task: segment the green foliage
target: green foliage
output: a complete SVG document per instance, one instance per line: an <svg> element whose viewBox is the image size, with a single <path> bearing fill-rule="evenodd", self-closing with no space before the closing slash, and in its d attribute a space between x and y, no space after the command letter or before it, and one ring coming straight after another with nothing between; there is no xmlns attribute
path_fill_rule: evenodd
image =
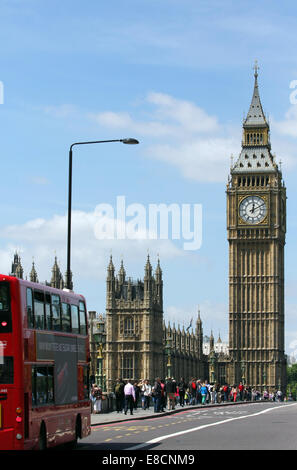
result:
<svg viewBox="0 0 297 470"><path fill-rule="evenodd" d="M293 364L293 365L287 368L287 397L290 391L295 401L297 398L297 364Z"/></svg>

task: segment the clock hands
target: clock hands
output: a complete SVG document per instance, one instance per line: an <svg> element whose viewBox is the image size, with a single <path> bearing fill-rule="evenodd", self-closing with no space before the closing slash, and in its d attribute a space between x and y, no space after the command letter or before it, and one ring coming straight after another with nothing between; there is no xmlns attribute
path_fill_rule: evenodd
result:
<svg viewBox="0 0 297 470"><path fill-rule="evenodd" d="M265 202L263 202L263 203L255 207L255 205L253 202L253 208L251 210L252 213L254 213L254 211L258 209L264 205L265 205Z"/></svg>

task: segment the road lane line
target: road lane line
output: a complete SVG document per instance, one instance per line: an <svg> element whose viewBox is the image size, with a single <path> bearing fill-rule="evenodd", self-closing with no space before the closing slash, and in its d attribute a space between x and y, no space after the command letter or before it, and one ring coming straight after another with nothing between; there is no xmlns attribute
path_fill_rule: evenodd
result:
<svg viewBox="0 0 297 470"><path fill-rule="evenodd" d="M286 408L292 406L297 406L297 403L293 403L295 404L277 406L277 407L268 408L259 412L254 413L249 415L239 416L220 421L199 426L195 428L189 429L171 434L156 438L141 444L125 449L123 450L137 450L147 446L151 444L154 444L170 438L193 432L210 427L215 426L236 420L248 418L260 415L276 409L282 408Z"/></svg>

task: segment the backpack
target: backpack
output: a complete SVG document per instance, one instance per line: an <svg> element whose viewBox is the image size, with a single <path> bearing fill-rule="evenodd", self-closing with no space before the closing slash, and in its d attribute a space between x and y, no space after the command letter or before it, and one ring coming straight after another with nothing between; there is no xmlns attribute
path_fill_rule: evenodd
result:
<svg viewBox="0 0 297 470"><path fill-rule="evenodd" d="M121 390L121 384L117 384L115 388L115 392L116 394L120 394Z"/></svg>

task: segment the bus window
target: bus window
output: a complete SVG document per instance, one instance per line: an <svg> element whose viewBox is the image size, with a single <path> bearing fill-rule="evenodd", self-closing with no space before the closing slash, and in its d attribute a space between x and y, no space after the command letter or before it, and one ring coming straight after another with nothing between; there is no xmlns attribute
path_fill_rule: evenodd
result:
<svg viewBox="0 0 297 470"><path fill-rule="evenodd" d="M52 330L51 312L51 298L49 293L45 293L45 313L46 329L50 330L51 328Z"/></svg>
<svg viewBox="0 0 297 470"><path fill-rule="evenodd" d="M27 324L28 328L34 328L34 322L33 303L33 298L32 289L28 288L27 289L27 294L26 292L27 302Z"/></svg>
<svg viewBox="0 0 297 470"><path fill-rule="evenodd" d="M80 301L79 304L79 314L80 330L80 334L86 335L86 317L85 306L84 302Z"/></svg>
<svg viewBox="0 0 297 470"><path fill-rule="evenodd" d="M71 318L72 332L76 334L79 334L79 321L78 306L74 305L71 305Z"/></svg>
<svg viewBox="0 0 297 470"><path fill-rule="evenodd" d="M32 366L32 404L37 406L54 403L54 397L53 370L53 366Z"/></svg>
<svg viewBox="0 0 297 470"><path fill-rule="evenodd" d="M13 357L9 356L4 356L4 359L2 356L0 363L0 384L13 384L14 377L13 362Z"/></svg>
<svg viewBox="0 0 297 470"><path fill-rule="evenodd" d="M84 399L88 399L89 397L89 368L90 367L86 366L84 367L83 368L83 383L84 395Z"/></svg>
<svg viewBox="0 0 297 470"><path fill-rule="evenodd" d="M45 329L45 325L44 304L44 292L34 290L34 312L35 326L33 326L37 329Z"/></svg>
<svg viewBox="0 0 297 470"><path fill-rule="evenodd" d="M9 287L7 283L1 283L0 286L0 311L8 311L9 309Z"/></svg>
<svg viewBox="0 0 297 470"><path fill-rule="evenodd" d="M62 330L68 332L72 331L71 330L71 318L70 309L70 305L66 303L62 303Z"/></svg>
<svg viewBox="0 0 297 470"><path fill-rule="evenodd" d="M6 282L0 282L0 332L3 333L11 332L12 330L12 321L11 316L10 305L9 284Z"/></svg>
<svg viewBox="0 0 297 470"><path fill-rule="evenodd" d="M61 318L60 299L59 295L52 294L54 295L51 296L52 300L52 329L58 331L62 330L61 329Z"/></svg>

